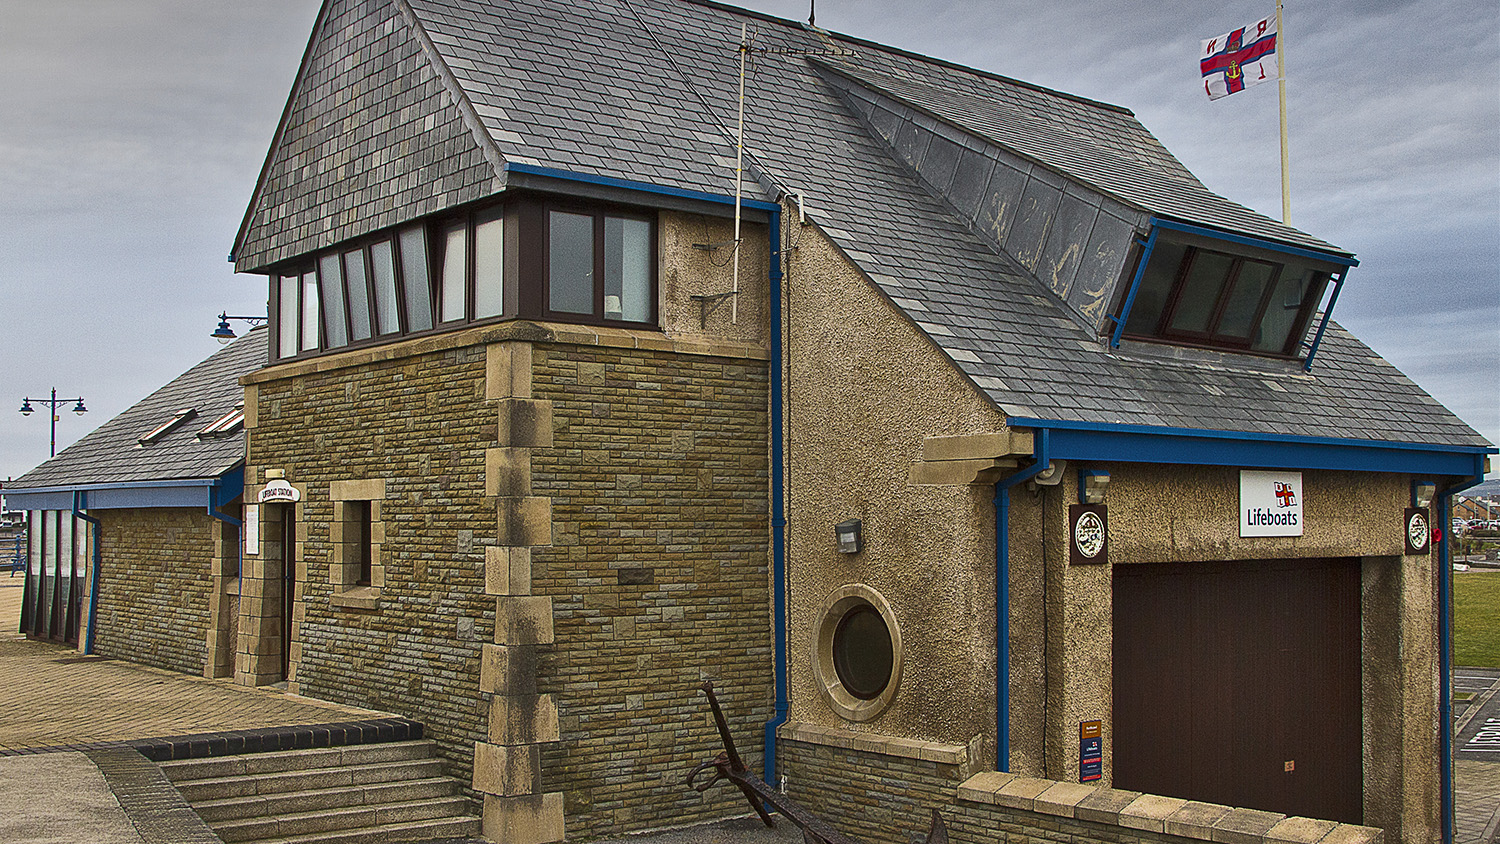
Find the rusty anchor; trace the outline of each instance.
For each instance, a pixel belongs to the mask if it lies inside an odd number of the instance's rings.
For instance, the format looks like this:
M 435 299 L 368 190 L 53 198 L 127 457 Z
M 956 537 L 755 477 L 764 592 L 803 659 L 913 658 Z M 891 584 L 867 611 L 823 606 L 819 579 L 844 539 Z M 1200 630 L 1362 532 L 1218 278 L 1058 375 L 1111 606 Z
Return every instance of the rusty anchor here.
M 805 844 L 861 844 L 856 840 L 840 833 L 827 823 L 768 785 L 746 766 L 738 753 L 711 682 L 705 682 L 701 688 L 706 695 L 725 750 L 710 760 L 696 765 L 686 777 L 686 784 L 701 793 L 725 779 L 738 788 L 767 827 L 774 828 L 775 823 L 765 806 L 769 806 L 802 830 Z M 924 844 L 949 844 L 948 836 L 939 812 L 935 808 L 932 812 L 932 822 Z M 702 772 L 714 770 L 714 776 L 705 782 L 694 784 Z

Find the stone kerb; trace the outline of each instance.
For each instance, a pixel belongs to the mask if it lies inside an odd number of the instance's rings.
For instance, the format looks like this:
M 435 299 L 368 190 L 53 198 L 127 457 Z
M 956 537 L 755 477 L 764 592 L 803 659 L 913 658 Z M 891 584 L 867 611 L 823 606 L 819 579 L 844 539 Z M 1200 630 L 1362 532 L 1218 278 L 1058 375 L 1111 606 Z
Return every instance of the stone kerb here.
M 564 839 L 564 804 L 561 792 L 542 793 L 540 745 L 560 740 L 558 710 L 550 694 L 537 694 L 537 647 L 554 642 L 552 598 L 531 595 L 531 548 L 552 544 L 551 498 L 532 495 L 531 462 L 533 449 L 552 447 L 552 404 L 532 397 L 532 345 L 525 341 L 506 341 L 487 345 L 486 399 L 497 404 L 497 443 L 486 452 L 485 489 L 496 501 L 497 545 L 486 549 L 486 592 L 497 600 L 494 643 L 484 645 L 479 689 L 489 697 L 487 741 L 475 743 L 472 787 L 484 796 L 482 831 L 491 839 L 519 844 L 543 844 Z

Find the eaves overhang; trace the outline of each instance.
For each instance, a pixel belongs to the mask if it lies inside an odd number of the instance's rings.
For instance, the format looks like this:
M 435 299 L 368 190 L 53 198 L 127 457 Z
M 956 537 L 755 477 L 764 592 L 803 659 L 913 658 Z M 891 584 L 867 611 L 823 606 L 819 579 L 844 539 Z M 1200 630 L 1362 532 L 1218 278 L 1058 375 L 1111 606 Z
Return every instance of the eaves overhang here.
M 526 189 L 565 194 L 599 200 L 640 204 L 647 195 L 651 206 L 693 213 L 702 213 L 718 216 L 732 214 L 733 196 L 597 175 L 511 161 L 503 166 L 506 189 Z M 779 209 L 775 203 L 743 197 L 740 201 L 743 219 L 750 222 L 763 223 L 768 221 L 770 213 Z
M 1494 446 L 1467 446 L 1298 436 L 1292 435 L 1010 417 L 1008 427 L 1035 431 L 1039 454 L 1044 440 L 1046 459 L 1262 468 L 1333 470 L 1396 473 L 1427 476 L 1484 477 L 1488 455 L 1498 453 Z
M 243 487 L 243 465 L 238 465 L 218 477 L 209 478 L 90 483 L 21 489 L 7 488 L 4 495 L 7 508 L 15 510 L 65 510 L 74 508 L 90 510 L 183 507 L 217 510 L 241 495 Z

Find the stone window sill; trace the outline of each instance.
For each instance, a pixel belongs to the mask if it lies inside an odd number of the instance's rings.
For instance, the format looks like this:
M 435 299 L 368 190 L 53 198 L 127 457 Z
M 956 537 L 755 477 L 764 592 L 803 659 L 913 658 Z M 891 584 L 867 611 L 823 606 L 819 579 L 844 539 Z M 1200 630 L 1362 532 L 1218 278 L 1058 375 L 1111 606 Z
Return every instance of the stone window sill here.
M 378 587 L 368 586 L 353 586 L 333 593 L 330 597 L 330 606 L 337 608 L 374 610 L 379 609 L 379 600 L 381 591 Z

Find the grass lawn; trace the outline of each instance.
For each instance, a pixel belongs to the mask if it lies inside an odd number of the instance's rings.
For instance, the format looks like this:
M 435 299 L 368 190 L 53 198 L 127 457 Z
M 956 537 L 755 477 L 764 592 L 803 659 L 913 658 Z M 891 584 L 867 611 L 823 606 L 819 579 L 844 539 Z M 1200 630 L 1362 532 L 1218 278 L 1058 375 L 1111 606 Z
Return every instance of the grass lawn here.
M 1500 668 L 1500 573 L 1455 572 L 1453 576 L 1454 584 L 1454 666 Z

